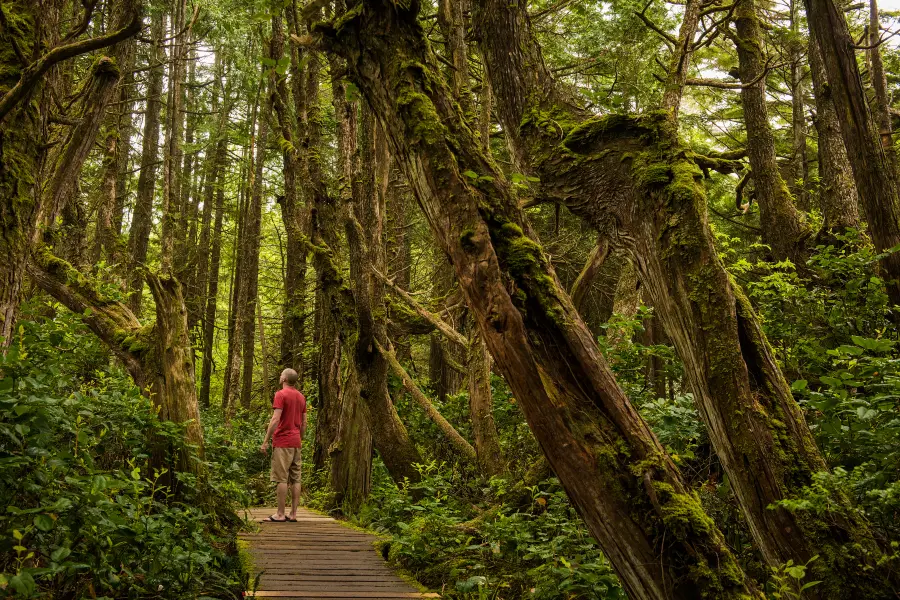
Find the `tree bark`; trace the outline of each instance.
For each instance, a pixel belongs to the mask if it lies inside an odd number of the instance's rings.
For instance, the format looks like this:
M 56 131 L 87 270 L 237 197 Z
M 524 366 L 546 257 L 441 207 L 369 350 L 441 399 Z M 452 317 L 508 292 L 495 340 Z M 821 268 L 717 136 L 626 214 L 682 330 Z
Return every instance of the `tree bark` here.
M 755 0 L 747 0 L 739 3 L 735 10 L 736 33 L 734 39 L 739 59 L 740 79 L 744 86 L 740 91 L 747 134 L 747 149 L 757 201 L 759 205 L 764 243 L 769 245 L 776 260 L 790 259 L 798 267 L 805 265 L 807 255 L 806 242 L 811 234 L 810 228 L 794 205 L 788 188 L 781 175 L 776 159 L 774 139 L 768 117 L 766 102 L 766 77 L 763 72 L 767 67 L 763 52 L 762 37 Z
M 186 71 L 187 44 L 185 26 L 185 14 L 188 0 L 172 0 L 173 11 L 170 33 L 172 47 L 171 58 L 169 62 L 167 113 L 163 160 L 163 183 L 161 217 L 160 252 L 160 264 L 162 272 L 167 273 L 172 271 L 175 258 L 175 241 L 178 236 L 178 222 L 182 217 L 181 202 L 184 122 L 184 87 Z
M 148 274 L 147 278 L 156 307 L 156 320 L 151 326 L 142 326 L 135 314 L 122 302 L 106 297 L 97 291 L 97 282 L 85 276 L 44 248 L 37 251 L 28 266 L 28 273 L 39 287 L 82 318 L 85 323 L 123 363 L 142 392 L 150 397 L 158 408 L 161 419 L 185 425 L 185 442 L 196 447 L 199 458 L 203 458 L 203 438 L 195 384 L 191 344 L 187 329 L 186 311 L 179 282 L 171 278 Z M 200 462 L 193 460 L 187 451 L 178 455 L 176 465 L 179 470 L 196 474 L 200 472 Z
M 810 211 L 809 191 L 808 187 L 809 177 L 809 164 L 807 148 L 807 127 L 805 111 L 805 92 L 802 53 L 802 47 L 799 42 L 800 36 L 800 10 L 801 0 L 790 0 L 790 26 L 792 35 L 790 57 L 791 63 L 790 72 L 791 78 L 792 134 L 793 149 L 792 162 L 792 180 L 791 185 L 799 210 L 806 212 Z
M 151 33 L 153 42 L 148 61 L 151 67 L 148 76 L 146 108 L 145 109 L 140 170 L 137 187 L 137 195 L 128 239 L 129 269 L 129 289 L 131 293 L 128 303 L 129 307 L 136 316 L 140 317 L 142 310 L 141 304 L 144 284 L 142 269 L 147 258 L 157 175 L 157 166 L 159 154 L 160 117 L 162 103 L 163 67 L 165 56 L 162 46 L 164 35 L 164 15 L 160 10 L 152 15 Z
M 807 593 L 824 598 L 851 597 L 874 587 L 873 576 L 849 566 L 856 559 L 867 564 L 880 554 L 868 527 L 844 498 L 838 498 L 828 521 L 839 524 L 833 529 L 804 515 L 769 508 L 812 482 L 812 475 L 826 468 L 753 310 L 742 290 L 735 286 L 719 258 L 708 223 L 705 195 L 698 168 L 679 143 L 675 121 L 662 114 L 591 116 L 562 101 L 530 31 L 529 19 L 521 6 L 510 7 L 497 0 L 487 0 L 474 13 L 498 102 L 501 123 L 541 181 L 541 194 L 562 203 L 613 242 L 629 248 L 649 299 L 684 365 L 685 376 L 758 548 L 769 565 L 804 564 L 816 553 L 823 557 L 811 566 L 811 576 L 824 582 Z M 849 558 L 844 553 L 847 537 L 859 543 L 860 555 Z M 738 13 L 745 29 L 754 15 Z M 742 2 L 737 11 L 748 10 Z
M 807 17 L 812 35 L 816 40 L 822 53 L 829 88 L 840 123 L 840 130 L 853 172 L 857 189 L 861 197 L 869 233 L 878 252 L 883 252 L 900 245 L 900 210 L 895 167 L 880 140 L 877 122 L 870 112 L 855 56 L 854 41 L 850 35 L 843 11 L 833 0 L 806 0 Z M 892 252 L 880 261 L 892 305 L 900 305 L 900 253 Z
M 392 153 L 399 162 L 440 245 L 450 256 L 460 284 L 491 352 L 519 402 L 538 441 L 564 486 L 633 598 L 695 598 L 707 593 L 720 598 L 757 597 L 712 521 L 706 516 L 652 433 L 615 383 L 612 374 L 525 222 L 519 203 L 501 172 L 484 152 L 441 78 L 417 19 L 418 2 L 401 6 L 386 0 L 354 5 L 336 28 L 318 28 L 330 50 L 347 58 L 348 75 L 365 96 L 388 134 Z M 470 170 L 488 178 L 472 184 L 462 173 Z M 503 50 L 516 58 L 519 45 L 511 44 Z M 488 12 L 497 15 L 511 10 L 505 4 Z M 491 82 L 499 87 L 498 79 L 492 70 Z M 663 531 L 672 532 L 662 544 Z
M 242 339 L 243 365 L 241 379 L 240 402 L 245 409 L 249 409 L 251 399 L 255 350 L 255 315 L 258 298 L 259 256 L 261 244 L 261 227 L 263 192 L 263 174 L 268 136 L 268 114 L 261 114 L 259 119 L 256 158 L 254 162 L 254 173 L 251 178 L 250 193 L 244 237 L 242 244 L 245 254 L 242 264 L 241 279 L 241 296 L 237 308 L 242 326 L 240 330 Z M 266 105 L 266 113 L 270 113 L 271 103 Z
M 840 131 L 840 123 L 833 102 L 820 49 L 814 37 L 810 35 L 809 44 L 809 62 L 817 115 L 814 121 L 818 136 L 818 142 L 820 186 L 819 193 L 823 216 L 823 226 L 817 237 L 821 241 L 827 241 L 834 232 L 843 233 L 847 228 L 860 228 L 858 193 L 854 182 L 853 173 Z
M 225 191 L 225 174 L 224 161 L 227 151 L 227 140 L 221 131 L 222 136 L 217 143 L 216 149 L 215 188 L 216 197 L 215 206 L 215 220 L 213 228 L 208 271 L 208 287 L 205 296 L 205 309 L 202 323 L 203 327 L 203 353 L 201 379 L 200 404 L 204 407 L 210 407 L 211 374 L 213 363 L 213 351 L 218 297 Z
M 304 243 L 305 227 L 303 200 L 298 185 L 298 179 L 302 174 L 298 144 L 295 134 L 297 127 L 296 117 L 291 108 L 291 98 L 286 79 L 278 76 L 274 99 L 274 109 L 277 116 L 280 136 L 279 144 L 282 148 L 284 195 L 279 199 L 286 236 L 285 261 L 286 269 L 279 363 L 281 368 L 291 368 L 297 371 L 301 387 L 304 379 L 303 348 L 305 330 L 307 250 Z M 277 18 L 273 23 L 278 35 L 282 35 L 281 19 Z M 304 76 L 298 65 L 291 75 L 296 79 Z
M 347 348 L 359 386 L 360 399 L 376 448 L 395 482 L 402 486 L 406 480 L 415 481 L 418 477 L 414 465 L 422 460 L 393 404 L 387 385 L 388 366 L 384 356 L 377 349 L 377 344 L 388 345 L 385 322 L 375 316 L 384 314 L 383 289 L 381 282 L 374 280 L 373 269 L 384 270 L 383 226 L 385 178 L 389 170 L 390 160 L 384 140 L 379 143 L 374 114 L 360 106 L 356 126 L 352 127 L 354 119 L 350 116 L 346 134 L 358 136 L 356 159 L 351 168 L 352 184 L 348 189 L 345 181 L 344 188 L 344 221 L 350 261 L 350 275 L 356 324 L 354 341 Z M 346 139 L 340 146 L 350 149 Z M 376 153 L 380 145 L 384 150 Z
M 8 115 L 0 128 L 0 349 L 7 347 L 11 342 L 23 282 L 28 251 L 37 223 L 39 191 L 35 177 L 38 168 L 41 116 L 32 100 L 38 90 L 32 88 L 21 104 Z M 15 13 L 20 22 L 19 29 L 1 28 L 0 36 L 0 97 L 10 92 L 26 71 L 12 47 L 18 47 L 23 54 L 30 55 L 37 51 L 39 18 L 36 5 L 29 0 L 17 0 L 5 4 L 3 9 Z
M 871 48 L 867 50 L 870 67 L 870 77 L 874 92 L 874 99 L 873 106 L 879 135 L 882 145 L 891 165 L 896 169 L 896 154 L 894 148 L 892 130 L 892 123 L 885 71 L 881 50 L 881 27 L 877 0 L 870 0 L 869 37 L 869 44 Z
M 489 477 L 503 474 L 506 470 L 505 463 L 493 414 L 493 399 L 491 385 L 491 356 L 482 338 L 477 332 L 473 332 L 473 338 L 470 344 L 468 365 L 469 371 L 468 382 L 469 410 L 478 462 L 482 473 Z

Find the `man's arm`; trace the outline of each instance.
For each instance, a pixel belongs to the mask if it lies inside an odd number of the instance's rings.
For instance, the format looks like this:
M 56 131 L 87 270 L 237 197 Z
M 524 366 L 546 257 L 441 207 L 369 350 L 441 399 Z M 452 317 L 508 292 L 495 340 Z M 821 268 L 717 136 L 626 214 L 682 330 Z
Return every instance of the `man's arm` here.
M 268 443 L 279 423 L 283 412 L 281 408 L 276 408 L 270 421 L 262 444 L 260 447 L 261 452 L 265 453 L 267 451 Z
M 307 427 L 307 412 L 305 409 L 302 414 L 302 419 L 300 429 L 301 444 L 305 436 L 305 432 Z

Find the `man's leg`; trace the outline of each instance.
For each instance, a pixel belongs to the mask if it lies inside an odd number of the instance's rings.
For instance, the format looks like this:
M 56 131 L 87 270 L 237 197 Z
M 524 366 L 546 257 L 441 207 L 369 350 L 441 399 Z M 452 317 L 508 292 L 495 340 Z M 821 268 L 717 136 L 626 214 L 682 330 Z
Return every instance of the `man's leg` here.
M 292 498 L 290 518 L 292 519 L 296 519 L 297 510 L 298 506 L 301 489 L 301 485 L 300 482 L 296 482 L 291 485 Z
M 287 482 L 278 483 L 276 492 L 277 494 L 277 517 L 281 519 L 285 518 L 285 509 L 288 486 Z
M 296 519 L 297 508 L 299 503 L 299 499 L 301 490 L 302 462 L 302 452 L 301 448 L 294 449 L 294 454 L 290 471 L 290 476 L 289 480 L 291 485 L 292 499 L 292 509 L 290 515 L 290 519 Z

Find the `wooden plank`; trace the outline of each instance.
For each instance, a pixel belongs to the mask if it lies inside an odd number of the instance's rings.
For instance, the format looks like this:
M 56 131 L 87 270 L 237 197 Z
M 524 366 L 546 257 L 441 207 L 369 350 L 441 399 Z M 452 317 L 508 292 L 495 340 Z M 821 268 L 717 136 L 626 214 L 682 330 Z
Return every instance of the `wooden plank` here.
M 440 598 L 439 594 L 414 592 L 385 594 L 380 592 L 357 592 L 352 595 L 348 595 L 343 592 L 297 592 L 270 590 L 245 591 L 245 597 L 268 597 L 291 598 L 389 598 Z
M 439 598 L 438 594 L 423 594 L 395 575 L 376 549 L 377 536 L 347 528 L 331 518 L 303 510 L 298 510 L 298 521 L 289 523 L 267 523 L 262 520 L 275 512 L 271 507 L 247 510 L 244 515 L 247 520 L 260 522 L 258 530 L 241 534 L 240 539 L 249 544 L 253 567 L 258 575 L 258 585 L 266 589 L 245 594 L 250 597 L 308 600 L 368 599 L 397 600 L 409 598 Z

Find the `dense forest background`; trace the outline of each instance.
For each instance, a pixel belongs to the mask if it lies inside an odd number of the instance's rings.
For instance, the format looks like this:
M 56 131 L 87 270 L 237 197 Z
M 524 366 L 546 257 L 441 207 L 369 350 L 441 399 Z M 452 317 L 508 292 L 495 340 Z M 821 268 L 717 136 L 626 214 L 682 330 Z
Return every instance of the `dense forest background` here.
M 259 450 L 281 369 L 296 368 L 311 406 L 304 470 L 305 503 L 385 534 L 384 556 L 447 598 L 639 599 L 752 598 L 884 599 L 900 597 L 900 185 L 894 136 L 898 75 L 897 17 L 875 3 L 822 0 L 613 0 L 0 0 L 0 598 L 236 598 L 251 585 L 235 537 L 242 507 L 273 502 L 267 459 Z

